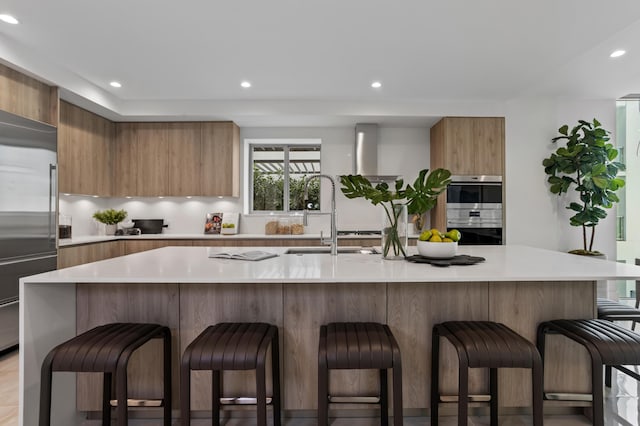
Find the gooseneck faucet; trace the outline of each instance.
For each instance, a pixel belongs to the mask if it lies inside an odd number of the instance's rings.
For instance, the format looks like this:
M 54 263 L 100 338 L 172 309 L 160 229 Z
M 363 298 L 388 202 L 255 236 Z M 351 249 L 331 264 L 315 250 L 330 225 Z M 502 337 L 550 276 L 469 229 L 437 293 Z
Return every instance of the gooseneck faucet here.
M 326 178 L 331 182 L 332 188 L 331 211 L 330 213 L 331 217 L 331 238 L 329 242 L 331 255 L 337 255 L 337 240 L 335 196 L 336 192 L 334 179 L 330 175 L 321 174 L 308 176 L 305 180 L 304 187 L 304 193 L 305 207 L 303 213 L 303 222 L 306 227 L 308 224 L 308 215 L 328 214 L 326 213 L 311 213 L 308 211 L 309 205 L 307 201 L 308 197 L 308 185 L 311 180 L 315 178 Z M 321 231 L 321 244 L 328 244 L 323 237 Z

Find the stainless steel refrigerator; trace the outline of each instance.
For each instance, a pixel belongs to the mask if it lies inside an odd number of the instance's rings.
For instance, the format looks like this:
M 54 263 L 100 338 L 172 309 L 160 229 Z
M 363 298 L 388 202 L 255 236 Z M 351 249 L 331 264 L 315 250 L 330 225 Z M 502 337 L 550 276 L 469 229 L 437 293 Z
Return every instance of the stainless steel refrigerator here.
M 0 111 L 0 352 L 18 344 L 19 278 L 56 269 L 57 257 L 56 243 L 57 195 L 57 175 L 56 171 L 57 155 L 57 132 L 55 127 Z

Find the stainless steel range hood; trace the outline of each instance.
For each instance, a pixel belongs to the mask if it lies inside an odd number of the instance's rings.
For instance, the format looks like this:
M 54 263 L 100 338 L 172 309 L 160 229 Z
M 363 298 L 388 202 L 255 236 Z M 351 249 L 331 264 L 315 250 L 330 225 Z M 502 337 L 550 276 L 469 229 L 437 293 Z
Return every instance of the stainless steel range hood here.
M 358 174 L 362 175 L 368 179 L 373 183 L 388 182 L 393 182 L 400 176 L 396 175 L 382 175 L 378 173 L 378 124 L 361 123 L 355 125 L 355 139 L 354 162 L 354 174 Z

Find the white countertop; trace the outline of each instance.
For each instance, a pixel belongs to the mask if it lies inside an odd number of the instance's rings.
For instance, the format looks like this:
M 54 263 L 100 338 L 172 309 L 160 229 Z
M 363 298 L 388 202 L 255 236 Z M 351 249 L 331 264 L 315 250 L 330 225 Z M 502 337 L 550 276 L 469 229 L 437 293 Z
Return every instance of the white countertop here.
M 21 282 L 30 283 L 249 283 L 261 282 L 270 283 L 316 283 L 401 282 L 549 281 L 586 281 L 616 279 L 640 279 L 640 267 L 565 253 L 522 246 L 459 246 L 459 253 L 485 257 L 487 261 L 475 265 L 442 267 L 437 267 L 427 264 L 416 264 L 401 260 L 383 260 L 380 255 L 352 254 L 341 254 L 334 256 L 324 254 L 284 255 L 285 247 L 167 247 L 77 266 L 24 278 Z M 255 262 L 249 261 L 208 258 L 208 250 L 223 252 L 261 250 L 278 253 L 278 257 Z M 415 254 L 415 247 L 409 247 L 409 254 Z
M 169 234 L 161 233 L 159 234 L 125 235 L 113 236 L 82 236 L 69 239 L 60 239 L 57 245 L 61 248 L 69 246 L 112 241 L 123 240 L 168 240 L 172 239 L 181 240 L 232 240 L 255 239 L 319 239 L 321 234 L 303 234 L 299 235 L 283 234 L 266 235 L 264 234 L 230 234 L 226 235 L 214 234 Z M 371 239 L 377 241 L 381 239 L 380 235 L 339 235 L 337 239 Z M 410 235 L 409 238 L 417 238 L 419 235 Z

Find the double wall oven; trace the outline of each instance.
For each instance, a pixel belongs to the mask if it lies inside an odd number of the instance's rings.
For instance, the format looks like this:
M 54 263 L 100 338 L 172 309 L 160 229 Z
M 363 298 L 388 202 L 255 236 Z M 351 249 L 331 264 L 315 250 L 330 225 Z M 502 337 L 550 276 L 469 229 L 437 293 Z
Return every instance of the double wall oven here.
M 459 229 L 463 236 L 459 244 L 470 245 L 501 245 L 503 241 L 502 176 L 452 176 L 452 181 L 447 190 L 446 195 L 447 205 L 446 210 L 447 230 Z

